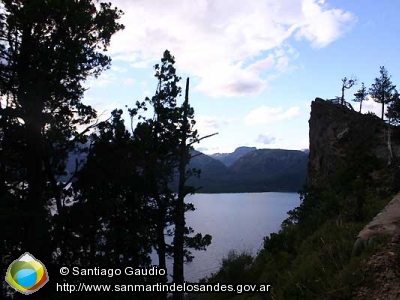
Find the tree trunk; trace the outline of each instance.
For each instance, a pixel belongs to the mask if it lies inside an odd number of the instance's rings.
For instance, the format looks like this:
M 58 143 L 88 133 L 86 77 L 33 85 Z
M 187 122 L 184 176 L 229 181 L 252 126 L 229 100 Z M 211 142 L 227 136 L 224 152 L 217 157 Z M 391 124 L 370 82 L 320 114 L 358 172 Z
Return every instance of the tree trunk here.
M 183 115 L 183 120 L 180 147 L 179 177 L 178 197 L 177 199 L 175 215 L 175 224 L 174 247 L 174 255 L 173 278 L 174 282 L 180 284 L 184 282 L 184 240 L 185 218 L 185 208 L 184 199 L 186 195 L 185 185 L 186 179 L 186 170 L 188 151 L 188 147 L 186 143 L 187 133 L 189 129 L 188 122 L 188 104 L 189 82 L 189 78 L 187 78 L 185 95 L 185 99 L 183 105 L 184 110 Z M 183 300 L 183 292 L 176 292 L 172 295 L 174 300 Z
M 157 215 L 158 213 L 158 222 L 156 230 L 157 230 L 157 240 L 158 252 L 157 250 L 159 261 L 159 267 L 162 268 L 166 269 L 166 245 L 164 231 L 165 226 L 163 225 L 165 224 L 164 219 L 164 210 L 158 208 Z
M 29 117 L 25 119 L 26 131 L 26 140 L 27 144 L 25 156 L 28 190 L 26 202 L 21 204 L 20 208 L 23 215 L 23 232 L 22 241 L 23 249 L 21 254 L 26 251 L 32 254 L 35 258 L 39 260 L 49 269 L 51 262 L 51 255 L 49 231 L 49 225 L 47 219 L 48 213 L 45 206 L 46 204 L 43 198 L 44 186 L 43 159 L 43 146 L 40 122 L 41 115 L 38 108 L 36 111 L 29 113 Z M 42 292 L 32 294 L 33 299 L 47 299 Z
M 153 192 L 152 197 L 156 200 L 155 217 L 156 236 L 157 252 L 159 262 L 158 267 L 167 270 L 166 261 L 166 247 L 165 236 L 164 232 L 166 225 L 166 207 L 161 198 L 159 194 L 165 191 L 160 191 L 159 187 L 157 183 L 157 178 L 156 171 L 154 171 L 158 169 L 157 163 L 157 159 L 152 155 L 150 158 L 150 164 L 149 168 L 150 172 L 150 190 Z M 160 300 L 167 300 L 168 294 L 163 292 L 156 297 Z M 167 275 L 160 279 L 162 283 L 168 283 L 168 275 Z M 157 139 L 153 139 L 153 145 L 157 144 Z M 153 149 L 154 153 L 156 151 Z
M 359 111 L 361 114 L 362 106 L 362 99 L 360 102 L 360 111 Z
M 166 264 L 166 245 L 164 232 L 165 226 L 165 209 L 163 209 L 163 206 L 161 202 L 160 204 L 157 211 L 158 215 L 158 218 L 156 226 L 157 236 L 157 244 L 158 248 L 157 252 L 159 260 L 159 268 L 165 269 L 166 270 L 167 269 Z M 167 294 L 167 293 L 162 292 L 164 293 L 160 293 L 159 298 L 161 300 L 166 300 L 168 295 Z M 168 281 L 168 275 L 167 275 L 160 279 L 162 283 L 167 283 Z
M 391 141 L 391 131 L 390 124 L 388 124 L 387 137 L 388 154 L 388 161 L 387 166 L 390 166 L 392 164 L 393 156 Z
M 344 92 L 345 88 L 343 83 L 342 90 L 341 101 L 341 105 L 345 104 L 344 103 Z
M 165 221 L 166 211 L 165 206 L 160 197 L 160 192 L 157 186 L 156 177 L 154 170 L 157 170 L 156 163 L 153 159 L 151 165 L 151 179 L 150 177 L 151 183 L 151 189 L 153 192 L 153 196 L 156 202 L 157 207 L 155 212 L 156 222 L 156 229 L 157 251 L 159 262 L 159 267 L 166 269 L 166 245 L 164 232 L 165 226 Z
M 49 231 L 49 225 L 47 221 L 48 214 L 45 207 L 46 203 L 43 198 L 44 186 L 43 157 L 44 159 L 42 130 L 43 120 L 44 92 L 38 78 L 41 76 L 33 71 L 32 50 L 33 45 L 31 42 L 30 31 L 30 27 L 26 26 L 23 31 L 22 35 L 20 53 L 18 59 L 18 80 L 19 86 L 17 94 L 18 100 L 24 112 L 26 149 L 24 157 L 27 177 L 28 190 L 26 202 L 22 204 L 20 208 L 23 215 L 23 220 L 22 253 L 27 252 L 31 253 L 35 258 L 39 260 L 48 268 L 50 268 L 51 258 Z M 46 299 L 44 291 L 38 293 L 33 293 L 30 297 L 34 299 Z

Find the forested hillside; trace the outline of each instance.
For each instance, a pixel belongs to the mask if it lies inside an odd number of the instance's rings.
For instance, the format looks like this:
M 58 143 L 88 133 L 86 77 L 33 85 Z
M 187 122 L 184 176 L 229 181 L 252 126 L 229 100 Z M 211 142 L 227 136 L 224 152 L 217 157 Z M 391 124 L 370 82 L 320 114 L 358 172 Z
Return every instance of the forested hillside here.
M 307 187 L 301 193 L 301 206 L 289 212 L 289 217 L 282 223 L 280 231 L 265 237 L 263 249 L 254 257 L 247 253 L 233 252 L 223 259 L 221 268 L 210 277 L 205 282 L 232 282 L 267 283 L 272 286 L 271 292 L 266 294 L 250 293 L 240 295 L 230 294 L 212 294 L 190 295 L 189 299 L 333 299 L 375 299 L 385 294 L 385 299 L 398 299 L 400 276 L 398 265 L 400 254 L 399 197 L 393 198 L 399 191 L 398 157 L 400 157 L 400 134 L 399 127 L 388 124 L 372 114 L 363 115 L 340 104 L 335 104 L 317 98 L 312 104 L 310 123 L 310 151 Z M 385 206 L 386 223 L 379 222 L 379 216 L 361 234 L 360 232 Z M 365 240 L 354 243 L 359 233 Z M 388 148 L 388 130 L 390 130 L 390 148 Z
M 218 161 L 212 159 L 208 156 L 202 155 L 195 157 L 189 166 L 193 166 L 202 170 L 198 178 L 194 177 L 188 181 L 192 184 L 201 187 L 198 192 L 270 192 L 280 192 L 284 191 L 297 192 L 301 190 L 306 181 L 308 156 L 307 154 L 301 151 L 277 149 L 254 149 L 232 161 L 231 165 L 227 167 Z
M 106 270 L 127 267 L 137 269 L 151 266 L 150 254 L 155 248 L 160 268 L 165 268 L 166 257 L 174 258 L 173 281 L 183 283 L 183 264 L 192 259 L 191 249 L 204 250 L 211 242 L 211 236 L 198 233 L 185 225 L 185 212 L 194 208 L 183 201 L 195 189 L 186 182 L 193 172 L 187 168 L 194 145 L 202 140 L 195 128 L 194 110 L 189 103 L 189 78 L 185 80 L 184 98 L 174 64 L 176 58 L 166 49 L 159 64 L 154 65 L 155 94 L 140 101 L 134 101 L 127 107 L 128 117 L 139 121 L 135 125 L 125 126 L 123 109 L 115 108 L 105 120 L 100 120 L 95 109 L 81 101 L 86 90 L 83 85 L 86 79 L 98 76 L 111 65 L 111 58 L 105 54 L 112 36 L 125 28 L 119 21 L 123 12 L 109 3 L 100 3 L 88 0 L 74 1 L 17 1 L 2 1 L 0 16 L 0 89 L 2 95 L 0 110 L 0 222 L 1 226 L 0 269 L 7 279 L 0 284 L 0 299 L 17 299 L 28 293 L 32 299 L 132 299 L 128 293 L 81 293 L 61 292 L 59 285 L 73 287 L 88 277 L 60 276 L 60 266 Z M 168 282 L 167 272 L 157 276 L 91 277 L 96 283 L 123 284 Z M 167 299 L 167 293 L 144 293 L 141 299 Z M 173 299 L 183 299 L 183 293 L 175 290 Z M 169 187 L 175 175 L 177 185 L 174 191 Z M 153 111 L 152 117 L 145 114 L 148 109 Z M 75 158 L 67 160 L 71 153 Z M 70 174 L 64 174 L 67 167 Z
M 188 180 L 188 184 L 195 186 L 198 193 L 218 193 L 241 192 L 266 192 L 270 191 L 279 192 L 285 191 L 296 192 L 300 191 L 306 180 L 308 155 L 302 151 L 275 149 L 254 149 L 231 161 L 232 165 L 228 167 L 219 160 L 198 151 L 193 150 L 191 153 L 192 159 L 188 165 L 188 169 L 196 169 L 200 171 L 199 176 L 193 176 Z M 85 153 L 71 153 L 67 161 L 66 170 L 67 175 L 60 176 L 59 180 L 66 182 L 74 174 L 76 167 L 76 162 L 80 162 L 80 167 L 86 162 Z M 177 188 L 176 181 L 173 187 Z

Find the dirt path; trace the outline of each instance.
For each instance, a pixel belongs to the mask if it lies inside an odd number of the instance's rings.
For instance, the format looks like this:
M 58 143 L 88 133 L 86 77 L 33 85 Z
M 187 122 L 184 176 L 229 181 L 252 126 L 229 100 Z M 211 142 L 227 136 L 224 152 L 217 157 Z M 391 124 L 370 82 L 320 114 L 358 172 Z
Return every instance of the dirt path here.
M 383 245 L 379 246 L 375 254 L 370 257 L 361 264 L 361 269 L 364 275 L 364 279 L 358 288 L 354 291 L 352 300 L 400 300 L 400 192 L 392 200 L 358 235 L 354 248 L 354 254 L 360 253 L 366 244 L 374 237 L 380 235 L 384 235 L 389 236 L 389 241 Z
M 364 275 L 364 280 L 360 285 L 353 293 L 351 300 L 400 300 L 400 234 L 391 239 L 391 241 L 384 245 L 380 246 L 375 254 L 362 263 L 361 268 Z
M 398 193 L 380 213 L 358 234 L 357 239 L 355 243 L 353 253 L 357 255 L 360 253 L 369 240 L 375 236 L 382 235 L 387 235 L 391 237 L 398 235 L 400 235 L 400 193 Z

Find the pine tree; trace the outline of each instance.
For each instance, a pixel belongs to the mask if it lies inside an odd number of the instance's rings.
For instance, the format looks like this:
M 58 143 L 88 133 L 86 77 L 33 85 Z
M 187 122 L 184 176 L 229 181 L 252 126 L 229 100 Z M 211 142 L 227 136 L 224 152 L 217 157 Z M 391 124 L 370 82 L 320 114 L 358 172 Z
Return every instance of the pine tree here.
M 187 168 L 190 161 L 193 144 L 202 140 L 195 129 L 194 110 L 189 104 L 188 93 L 188 79 L 187 82 L 185 99 L 182 105 L 177 105 L 177 98 L 182 94 L 179 85 L 180 77 L 176 75 L 175 59 L 167 49 L 161 60 L 161 65 L 157 64 L 155 68 L 155 76 L 158 81 L 156 93 L 151 99 L 147 97 L 146 102 L 151 106 L 154 112 L 153 117 L 138 124 L 133 135 L 143 148 L 144 158 L 143 171 L 147 188 L 150 208 L 154 211 L 153 217 L 156 234 L 155 247 L 158 253 L 160 267 L 165 267 L 166 263 L 165 259 L 166 255 L 172 255 L 174 260 L 173 282 L 184 282 L 183 271 L 184 261 L 190 261 L 193 257 L 188 249 L 192 248 L 203 251 L 211 242 L 211 236 L 198 234 L 190 236 L 194 231 L 186 226 L 185 219 L 185 211 L 194 210 L 193 206 L 184 202 L 185 197 L 189 194 L 195 192 L 196 188 L 185 185 L 190 176 L 198 174 L 199 170 L 192 170 Z M 169 232 L 173 237 L 173 245 L 167 244 L 165 240 L 165 229 L 170 225 L 174 225 L 174 230 Z M 131 113 L 136 113 L 145 103 L 138 103 L 136 109 L 130 109 Z M 174 298 L 181 299 L 184 293 L 174 293 Z M 177 188 L 177 193 L 174 193 L 173 188 Z
M 361 114 L 362 106 L 363 101 L 367 100 L 368 94 L 368 93 L 364 84 L 364 82 L 362 82 L 362 87 L 354 94 L 355 98 L 354 97 L 353 101 L 361 103 L 360 104 L 360 109 L 359 111 Z
M 69 218 L 70 235 L 68 239 L 72 244 L 79 245 L 80 252 L 69 249 L 72 256 L 69 264 L 92 265 L 128 265 L 134 268 L 150 266 L 150 254 L 154 238 L 152 221 L 154 221 L 145 188 L 145 179 L 141 171 L 144 154 L 141 148 L 126 129 L 122 117 L 122 110 L 113 110 L 111 119 L 99 124 L 97 133 L 90 136 L 91 144 L 86 163 L 78 173 L 77 180 L 73 183 L 75 204 L 70 208 Z M 144 278 L 132 278 L 137 281 Z
M 1 143 L 9 145 L 14 144 L 16 154 L 23 157 L 15 173 L 23 174 L 21 179 L 24 184 L 20 190 L 20 197 L 17 208 L 19 212 L 22 230 L 20 235 L 21 248 L 28 249 L 46 264 L 50 265 L 51 253 L 47 206 L 49 198 L 54 197 L 60 191 L 54 184 L 54 177 L 62 167 L 71 137 L 78 136 L 76 125 L 87 124 L 95 115 L 95 111 L 89 106 L 83 105 L 81 101 L 84 91 L 82 83 L 88 76 L 97 76 L 110 65 L 110 58 L 99 51 L 107 49 L 112 35 L 124 27 L 116 21 L 120 18 L 122 12 L 107 3 L 96 4 L 95 1 L 85 0 L 77 1 L 3 0 L 0 16 L 0 92 L 2 97 L 7 99 L 6 106 L 1 108 L 2 130 L 5 134 Z M 7 137 L 11 131 L 17 131 L 19 140 L 11 143 Z M 2 168 L 8 170 L 11 166 L 6 158 Z M 57 157 L 59 145 L 65 153 Z M 53 182 L 52 188 L 47 187 L 47 181 Z M 5 186 L 6 192 L 10 190 L 11 186 Z M 10 227 L 9 231 L 16 232 L 15 228 Z M 4 176 L 10 175 L 9 171 Z
M 384 115 L 384 109 L 385 105 L 390 103 L 392 101 L 394 92 L 396 87 L 396 86 L 392 84 L 391 79 L 391 77 L 389 76 L 387 71 L 384 66 L 380 66 L 380 76 L 379 78 L 375 78 L 375 84 L 374 82 L 369 90 L 369 93 L 372 99 L 378 103 L 382 103 L 382 109 L 381 118 L 383 121 Z
M 390 101 L 390 103 L 387 108 L 387 111 L 386 116 L 389 120 L 389 123 L 398 125 L 400 122 L 400 95 L 398 91 L 396 90 L 395 90 Z

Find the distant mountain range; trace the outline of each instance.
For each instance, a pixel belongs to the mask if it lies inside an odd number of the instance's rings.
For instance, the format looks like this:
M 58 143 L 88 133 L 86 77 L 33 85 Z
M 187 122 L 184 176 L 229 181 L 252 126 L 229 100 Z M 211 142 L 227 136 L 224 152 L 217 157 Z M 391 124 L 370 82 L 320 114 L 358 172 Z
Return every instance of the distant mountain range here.
M 300 190 L 306 181 L 308 157 L 308 149 L 300 150 L 266 149 L 258 149 L 254 147 L 240 147 L 231 153 L 219 153 L 208 155 L 195 150 L 192 154 L 193 157 L 188 167 L 193 168 L 200 169 L 201 173 L 200 177 L 193 177 L 188 180 L 188 184 L 200 187 L 202 188 L 197 192 L 204 193 L 256 192 L 277 191 L 285 191 L 296 192 Z M 67 163 L 67 171 L 69 175 L 60 177 L 59 181 L 66 181 L 74 171 L 76 166 L 76 159 L 81 160 L 85 160 L 86 153 L 80 157 L 76 154 L 72 154 Z
M 211 154 L 210 157 L 211 157 L 222 162 L 222 163 L 228 167 L 230 167 L 233 163 L 246 154 L 253 151 L 258 149 L 255 147 L 251 147 L 241 146 L 243 147 L 238 147 L 234 152 L 230 153 L 219 153 Z
M 289 191 L 296 192 L 300 190 L 306 181 L 307 172 L 308 154 L 306 151 L 294 150 L 272 149 L 257 149 L 253 147 L 240 147 L 231 153 L 221 153 L 213 154 L 209 156 L 204 154 L 198 155 L 201 152 L 196 151 L 192 154 L 195 156 L 190 163 L 189 167 L 201 169 L 201 174 L 200 178 L 191 178 L 188 183 L 202 188 L 199 192 L 211 193 L 224 192 L 255 192 L 278 191 Z

